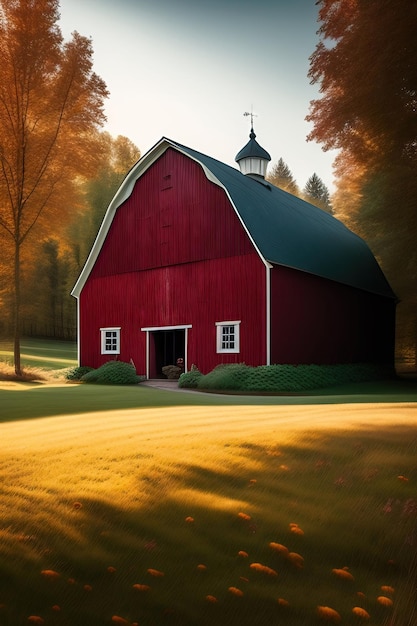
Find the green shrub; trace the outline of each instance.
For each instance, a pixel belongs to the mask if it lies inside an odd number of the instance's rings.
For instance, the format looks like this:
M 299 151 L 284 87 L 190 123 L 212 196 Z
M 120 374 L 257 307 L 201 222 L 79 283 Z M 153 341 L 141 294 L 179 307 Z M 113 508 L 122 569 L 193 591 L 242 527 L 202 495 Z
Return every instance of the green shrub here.
M 198 381 L 198 388 L 210 390 L 229 390 L 242 391 L 247 389 L 247 380 L 251 368 L 242 363 L 238 364 L 221 364 L 216 367 L 210 372 L 202 377 Z
M 71 368 L 70 370 L 66 372 L 65 377 L 67 380 L 78 381 L 86 374 L 94 370 L 94 368 L 87 366 L 79 366 L 77 367 Z
M 208 390 L 218 390 L 283 393 L 298 393 L 354 382 L 359 382 L 389 378 L 389 372 L 380 366 L 371 364 L 301 365 L 277 365 L 250 367 L 243 364 L 223 364 L 218 366 L 206 375 L 200 375 L 197 380 L 197 388 Z
M 198 380 L 202 377 L 202 373 L 194 366 L 190 371 L 181 374 L 178 381 L 178 387 L 183 388 L 198 388 Z
M 135 367 L 130 363 L 114 360 L 105 363 L 97 369 L 91 371 L 82 376 L 81 380 L 86 383 L 107 384 L 121 385 L 138 384 L 144 378 L 137 376 Z

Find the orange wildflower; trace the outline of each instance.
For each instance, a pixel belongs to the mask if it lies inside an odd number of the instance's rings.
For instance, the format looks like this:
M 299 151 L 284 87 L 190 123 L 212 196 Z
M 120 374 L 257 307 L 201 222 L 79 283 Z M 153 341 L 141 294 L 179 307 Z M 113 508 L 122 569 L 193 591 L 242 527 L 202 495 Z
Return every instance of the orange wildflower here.
M 392 599 L 385 596 L 379 596 L 378 598 L 377 596 L 377 601 L 380 605 L 384 606 L 389 607 L 393 606 L 393 602 Z
M 92 587 L 91 585 L 87 584 L 86 583 L 83 587 L 84 590 L 90 592 L 91 592 L 93 588 Z
M 400 475 L 396 478 L 399 478 L 397 479 L 403 482 L 408 482 L 409 479 L 402 475 Z
M 188 516 L 185 518 L 185 522 L 189 523 L 193 523 L 194 522 L 194 518 L 190 516 Z
M 288 548 L 285 546 L 281 544 L 275 542 L 271 542 L 270 541 L 269 546 L 272 550 L 281 554 L 284 556 L 288 556 L 289 552 Z
M 125 619 L 117 615 L 113 615 L 111 619 L 112 619 L 112 622 L 117 624 L 126 625 L 130 623 Z
M 334 609 L 330 607 L 324 606 L 318 606 L 317 609 L 317 615 L 323 620 L 337 623 L 341 621 L 341 617 L 339 613 Z
M 248 553 L 245 551 L 242 550 L 238 552 L 238 556 L 243 557 L 241 558 L 246 558 L 248 557 Z
M 140 584 L 138 583 L 133 585 L 133 588 L 139 591 L 143 592 L 148 591 L 150 590 L 150 586 L 145 584 Z
M 67 583 L 68 581 L 68 584 L 74 585 L 76 582 L 74 578 L 68 578 Z
M 273 569 L 267 566 L 260 563 L 252 563 L 250 566 L 251 569 L 258 572 L 263 573 L 270 576 L 274 576 L 274 577 L 278 575 L 276 571 Z
M 107 572 L 111 573 L 115 573 L 116 572 L 116 568 L 112 567 L 114 566 L 110 566 L 108 567 L 107 568 Z
M 236 596 L 241 597 L 245 594 L 240 589 L 236 587 L 231 586 L 233 587 L 229 587 L 228 590 L 230 593 Z
M 257 483 L 257 479 L 250 479 L 249 481 L 250 485 L 253 485 Z
M 36 615 L 32 615 L 28 617 L 28 621 L 35 624 L 44 624 L 44 619 L 41 617 Z
M 209 603 L 217 603 L 218 601 L 216 597 L 212 595 L 208 595 L 207 594 L 206 599 Z
M 160 571 L 156 569 L 149 568 L 147 571 L 151 576 L 156 577 L 162 577 L 164 576 L 164 572 Z
M 42 570 L 40 574 L 46 578 L 53 579 L 55 579 L 60 577 L 60 574 L 57 572 L 56 571 L 47 569 L 48 570 Z
M 278 598 L 277 602 L 278 602 L 279 605 L 283 607 L 287 607 L 289 606 L 289 602 L 286 600 L 282 598 Z
M 289 469 L 289 467 L 287 465 L 283 464 L 279 466 L 280 469 L 284 471 L 288 471 Z
M 346 580 L 350 580 L 353 581 L 354 579 L 353 575 L 348 571 L 344 567 L 343 569 L 335 568 L 333 570 L 332 568 L 332 573 L 339 578 Z
M 304 559 L 300 554 L 293 552 L 289 552 L 287 556 L 293 565 L 299 569 L 302 569 L 304 566 Z
M 247 521 L 251 520 L 251 516 L 243 512 L 239 512 L 238 515 L 239 518 L 243 520 Z
M 201 571 L 205 571 L 207 570 L 207 566 L 203 564 L 198 564 L 197 566 L 197 570 Z
M 60 606 L 58 605 L 53 605 L 52 608 L 53 611 L 58 612 L 61 610 Z
M 366 610 L 361 607 L 355 607 L 352 609 L 352 613 L 362 620 L 368 620 L 370 619 L 370 615 Z
M 366 596 L 363 592 L 359 591 L 357 592 L 357 596 L 363 599 L 367 597 Z
M 394 594 L 394 589 L 392 586 L 384 585 L 382 587 L 381 585 L 381 590 L 383 593 L 390 594 Z

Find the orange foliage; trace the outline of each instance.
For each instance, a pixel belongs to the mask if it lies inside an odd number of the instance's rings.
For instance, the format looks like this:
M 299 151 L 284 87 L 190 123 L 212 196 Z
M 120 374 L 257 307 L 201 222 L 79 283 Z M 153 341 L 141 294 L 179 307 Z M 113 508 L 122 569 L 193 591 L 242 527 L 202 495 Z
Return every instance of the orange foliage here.
M 251 569 L 258 572 L 271 576 L 275 577 L 279 574 L 273 569 L 260 563 L 252 563 L 250 566 Z
M 288 558 L 290 561 L 296 568 L 301 569 L 304 567 L 304 559 L 300 554 L 293 552 L 289 552 L 288 554 Z
M 60 577 L 60 574 L 53 570 L 47 569 L 41 571 L 41 575 L 45 577 L 46 578 L 52 579 L 56 579 Z
M 380 605 L 388 607 L 392 607 L 393 606 L 393 602 L 391 598 L 384 596 L 379 596 L 378 598 L 377 596 L 377 601 Z
M 232 595 L 234 595 L 238 597 L 241 597 L 245 594 L 239 588 L 232 586 L 233 587 L 229 587 L 228 590 Z
M 151 589 L 149 585 L 136 583 L 138 584 L 133 584 L 133 588 L 141 592 L 146 592 L 150 590 Z
M 317 615 L 322 619 L 326 621 L 337 623 L 341 621 L 341 617 L 339 613 L 334 609 L 330 607 L 324 606 L 318 606 L 317 609 Z
M 164 576 L 164 572 L 161 571 L 156 569 L 150 568 L 146 571 L 153 577 L 162 577 Z
M 352 581 L 354 580 L 354 578 L 352 574 L 344 568 L 340 569 L 338 568 L 334 568 L 333 570 L 332 568 L 332 573 L 337 577 L 341 579 Z
M 361 607 L 355 607 L 352 609 L 352 613 L 359 618 L 363 620 L 368 620 L 370 619 L 370 615 L 366 610 Z
M 269 542 L 269 547 L 274 551 L 284 556 L 288 556 L 289 552 L 288 548 L 285 546 L 281 544 L 274 542 Z

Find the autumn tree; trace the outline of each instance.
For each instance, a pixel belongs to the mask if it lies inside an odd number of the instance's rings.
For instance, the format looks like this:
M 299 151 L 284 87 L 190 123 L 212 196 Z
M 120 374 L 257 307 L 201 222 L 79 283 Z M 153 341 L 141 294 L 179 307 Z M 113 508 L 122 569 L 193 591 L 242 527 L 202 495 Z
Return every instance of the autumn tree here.
M 72 205 L 72 211 L 63 227 L 45 239 L 41 247 L 37 262 L 33 269 L 25 275 L 24 291 L 25 297 L 23 305 L 24 314 L 22 319 L 24 333 L 28 335 L 55 337 L 65 339 L 74 339 L 76 331 L 76 311 L 75 300 L 70 294 L 93 243 L 107 208 L 126 174 L 140 157 L 140 150 L 125 136 L 112 137 L 107 131 L 97 135 L 97 142 L 100 147 L 98 168 L 94 176 L 78 184 L 79 195 L 77 203 Z
M 36 245 L 37 231 L 56 215 L 63 221 L 70 206 L 68 200 L 75 177 L 90 173 L 94 164 L 95 144 L 93 150 L 91 131 L 104 123 L 103 103 L 108 94 L 104 83 L 92 70 L 92 45 L 90 40 L 75 32 L 68 42 L 64 42 L 58 25 L 59 15 L 59 0 L 0 0 L 0 226 L 6 238 L 13 274 L 12 306 L 13 310 L 14 359 L 16 374 L 21 375 L 20 349 L 23 260 Z
M 328 189 L 320 177 L 315 172 L 306 182 L 302 195 L 303 199 L 329 213 L 333 213 L 329 191 Z
M 278 162 L 273 166 L 270 172 L 267 177 L 267 180 L 276 186 L 294 195 L 299 195 L 299 190 L 296 182 L 290 169 L 281 157 Z
M 398 7 L 396 0 L 319 0 L 320 41 L 312 56 L 309 75 L 312 82 L 320 85 L 321 97 L 312 102 L 308 120 L 315 125 L 308 138 L 322 143 L 324 149 L 339 149 L 334 169 L 338 178 L 337 190 L 333 198 L 335 212 L 368 241 L 401 301 L 398 311 L 400 340 L 406 331 L 408 344 L 413 341 L 416 353 L 417 330 L 417 220 L 415 199 L 417 195 L 417 75 L 415 68 L 417 42 L 415 27 L 417 20 L 417 2 L 407 2 Z M 353 195 L 349 208 L 349 192 Z

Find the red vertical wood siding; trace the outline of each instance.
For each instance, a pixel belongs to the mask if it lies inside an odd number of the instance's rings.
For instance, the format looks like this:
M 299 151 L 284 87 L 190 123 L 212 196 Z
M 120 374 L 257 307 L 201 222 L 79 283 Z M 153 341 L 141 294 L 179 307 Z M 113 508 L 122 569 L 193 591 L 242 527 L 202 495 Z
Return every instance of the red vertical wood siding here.
M 243 362 L 252 365 L 264 364 L 266 359 L 266 282 L 265 267 L 255 252 L 242 257 L 238 256 L 128 273 L 113 276 L 90 278 L 82 290 L 80 302 L 81 363 L 95 367 L 110 359 L 109 355 L 100 355 L 100 327 L 121 326 L 121 360 L 126 361 L 133 359 L 138 373 L 145 374 L 146 333 L 139 329 L 146 327 L 160 327 L 192 324 L 188 332 L 188 365 L 196 364 L 202 372 L 207 372 L 220 363 Z M 240 320 L 240 354 L 216 354 L 216 322 Z
M 358 362 L 392 363 L 394 352 L 394 330 L 395 303 L 391 300 L 311 275 L 287 268 L 276 266 L 271 270 L 271 363 L 309 363 L 324 364 Z
M 80 295 L 80 316 L 79 323 L 81 364 L 97 367 L 112 356 L 100 354 L 100 327 L 121 326 L 121 361 L 133 360 L 139 373 L 146 373 L 146 334 L 140 328 L 186 325 L 192 325 L 188 332 L 188 365 L 195 364 L 206 373 L 219 363 L 240 362 L 256 365 L 264 363 L 266 358 L 266 270 L 222 189 L 208 180 L 199 164 L 169 148 L 138 180 L 131 195 L 117 211 L 96 263 Z M 240 354 L 216 354 L 216 322 L 240 320 Z
M 248 254 L 253 253 L 253 248 L 236 215 L 232 209 L 225 193 L 221 188 L 208 180 L 200 166 L 189 158 L 169 148 L 137 182 L 131 195 L 117 211 L 98 260 L 90 277 L 97 277 L 211 259 Z

